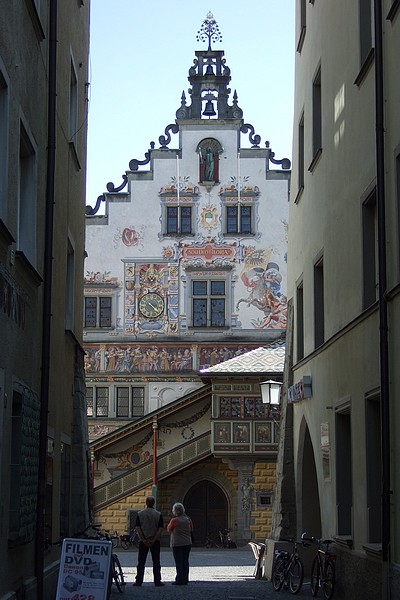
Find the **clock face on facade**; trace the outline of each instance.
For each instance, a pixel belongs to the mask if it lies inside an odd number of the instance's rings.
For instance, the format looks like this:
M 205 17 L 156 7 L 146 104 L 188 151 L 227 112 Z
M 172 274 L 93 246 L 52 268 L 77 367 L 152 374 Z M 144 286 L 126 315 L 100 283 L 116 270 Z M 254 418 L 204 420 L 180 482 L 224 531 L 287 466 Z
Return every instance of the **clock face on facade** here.
M 158 293 L 150 292 L 143 295 L 139 300 L 139 309 L 142 315 L 147 318 L 157 318 L 163 313 L 164 309 L 164 300 Z

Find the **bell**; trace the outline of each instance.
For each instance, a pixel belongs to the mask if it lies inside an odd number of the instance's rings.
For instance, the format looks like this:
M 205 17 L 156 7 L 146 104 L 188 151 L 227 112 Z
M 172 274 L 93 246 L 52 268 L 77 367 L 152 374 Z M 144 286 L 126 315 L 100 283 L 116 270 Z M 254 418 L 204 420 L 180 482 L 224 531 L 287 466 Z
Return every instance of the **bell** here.
M 206 75 L 214 75 L 214 74 L 213 70 L 212 65 L 209 64 L 207 67 L 205 74 Z
M 215 116 L 216 114 L 212 100 L 207 100 L 205 107 L 205 108 L 202 114 L 207 117 Z

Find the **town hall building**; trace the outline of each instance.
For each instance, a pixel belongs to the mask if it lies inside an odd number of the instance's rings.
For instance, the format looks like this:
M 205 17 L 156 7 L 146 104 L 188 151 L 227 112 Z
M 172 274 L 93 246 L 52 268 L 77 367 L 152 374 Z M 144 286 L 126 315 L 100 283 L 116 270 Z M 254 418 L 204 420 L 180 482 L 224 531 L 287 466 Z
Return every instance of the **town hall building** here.
M 213 49 L 220 37 L 218 25 L 209 12 L 197 37 L 207 45 L 207 50 L 197 50 L 188 74 L 189 90 L 183 93 L 174 120 L 141 159 L 132 159 L 120 183 L 109 183 L 94 207 L 87 207 L 84 325 L 84 341 L 88 412 L 94 476 L 96 520 L 114 529 L 128 529 L 132 510 L 143 507 L 145 494 L 156 493 L 158 507 L 169 514 L 172 502 L 182 500 L 199 526 L 207 517 L 215 532 L 221 525 L 232 530 L 234 539 L 242 540 L 269 535 L 267 513 L 272 501 L 279 426 L 278 416 L 261 399 L 259 383 L 268 378 L 282 380 L 287 312 L 286 264 L 290 160 L 276 158 L 267 140 L 263 145 L 253 126 L 244 120 L 236 89 L 231 96 L 231 74 L 222 50 Z M 212 532 L 202 529 L 199 542 Z M 105 214 L 97 214 L 101 205 Z

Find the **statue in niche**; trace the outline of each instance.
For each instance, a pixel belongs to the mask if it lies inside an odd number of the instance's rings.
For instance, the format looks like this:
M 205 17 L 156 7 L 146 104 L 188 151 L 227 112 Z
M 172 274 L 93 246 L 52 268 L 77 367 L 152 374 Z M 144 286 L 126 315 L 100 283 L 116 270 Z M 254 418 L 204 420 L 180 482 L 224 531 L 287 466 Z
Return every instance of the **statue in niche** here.
M 205 180 L 208 181 L 214 181 L 214 155 L 210 147 L 209 146 L 206 150 L 205 163 Z
M 212 138 L 208 138 L 201 141 L 196 150 L 199 155 L 199 181 L 206 184 L 209 183 L 215 184 L 219 179 L 219 155 L 222 151 L 222 147 L 218 141 Z
M 201 179 L 203 181 L 212 182 L 216 180 L 214 179 L 215 173 L 215 157 L 211 147 L 207 146 L 206 148 L 202 148 L 200 152 L 200 169 L 202 174 Z
M 251 505 L 251 501 L 252 489 L 251 482 L 250 478 L 246 477 L 244 481 L 242 487 L 241 485 L 242 497 L 242 509 L 245 513 L 249 511 L 250 511 Z

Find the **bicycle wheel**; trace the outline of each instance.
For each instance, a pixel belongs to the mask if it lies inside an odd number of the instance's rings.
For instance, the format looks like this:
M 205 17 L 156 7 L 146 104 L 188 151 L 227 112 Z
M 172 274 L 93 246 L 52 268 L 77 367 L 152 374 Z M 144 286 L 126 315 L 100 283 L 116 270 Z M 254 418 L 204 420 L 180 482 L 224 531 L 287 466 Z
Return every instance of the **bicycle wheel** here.
M 126 536 L 121 536 L 121 542 L 120 540 L 121 546 L 124 550 L 127 550 L 129 547 L 130 543 Z
M 112 562 L 113 578 L 119 592 L 122 593 L 124 592 L 124 585 L 125 585 L 123 572 L 122 569 L 119 559 L 117 555 L 113 554 L 112 557 Z
M 317 595 L 319 587 L 320 573 L 320 568 L 319 561 L 317 556 L 315 556 L 313 560 L 311 571 L 311 590 L 312 594 L 314 597 Z
M 325 565 L 325 576 L 321 583 L 324 595 L 326 600 L 330 600 L 333 595 L 335 587 L 335 564 L 333 560 L 328 559 Z
M 296 557 L 290 566 L 288 574 L 289 588 L 292 594 L 297 594 L 300 590 L 302 586 L 303 582 L 304 574 L 304 567 L 301 559 Z
M 282 587 L 284 582 L 284 575 L 286 564 L 286 557 L 278 555 L 275 559 L 272 571 L 271 579 L 273 587 L 275 591 L 279 591 Z

